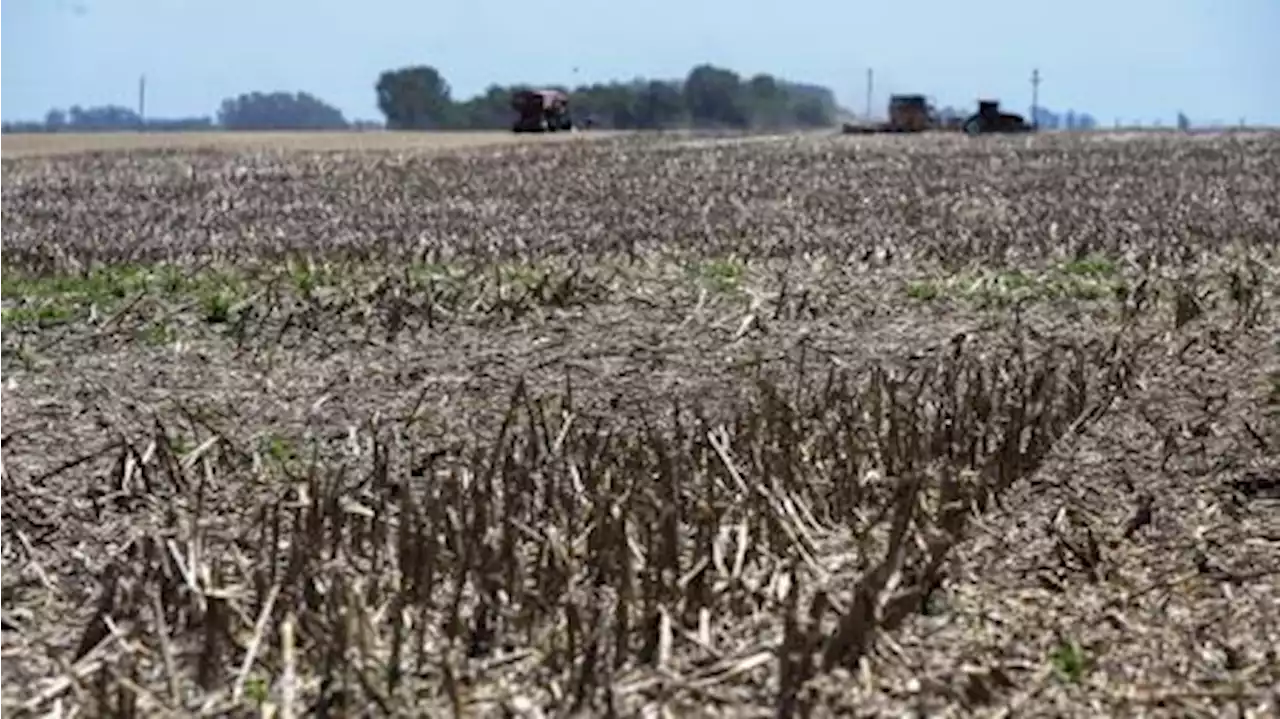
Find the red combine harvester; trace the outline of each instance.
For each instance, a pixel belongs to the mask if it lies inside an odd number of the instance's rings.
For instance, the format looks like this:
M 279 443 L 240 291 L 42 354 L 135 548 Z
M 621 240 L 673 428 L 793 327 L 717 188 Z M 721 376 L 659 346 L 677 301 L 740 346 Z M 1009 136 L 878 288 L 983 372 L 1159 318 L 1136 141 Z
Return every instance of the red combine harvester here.
M 512 95 L 512 107 L 519 115 L 513 127 L 513 132 L 550 132 L 571 130 L 573 126 L 569 111 L 569 98 L 567 94 L 558 90 L 548 89 L 544 90 L 519 90 Z

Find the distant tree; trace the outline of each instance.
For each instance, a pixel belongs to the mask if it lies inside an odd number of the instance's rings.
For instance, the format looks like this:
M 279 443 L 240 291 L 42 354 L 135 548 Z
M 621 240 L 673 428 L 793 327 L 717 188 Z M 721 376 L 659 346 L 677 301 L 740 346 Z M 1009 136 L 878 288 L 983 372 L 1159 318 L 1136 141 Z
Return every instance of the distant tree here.
M 213 123 L 210 117 L 156 118 L 143 119 L 133 110 L 119 106 L 82 107 L 77 105 L 65 110 L 54 108 L 47 111 L 43 121 L 28 121 L 4 124 L 4 132 L 58 132 L 62 131 L 91 132 L 133 131 L 140 130 L 160 132 L 169 131 L 195 131 L 213 129 Z
M 571 106 L 578 115 L 583 118 L 590 117 L 594 125 L 602 127 L 621 129 L 643 127 L 640 116 L 641 110 L 638 95 L 634 87 L 618 83 L 598 83 L 593 85 L 577 87 L 570 95 Z
M 787 126 L 792 118 L 790 103 L 791 99 L 786 91 L 772 75 L 762 73 L 754 76 L 748 80 L 745 87 L 746 101 L 750 107 L 753 126 L 771 129 Z
M 747 127 L 750 119 L 745 102 L 746 98 L 740 78 L 735 72 L 708 64 L 702 64 L 691 70 L 684 83 L 683 93 L 690 118 L 695 126 L 741 128 Z
M 575 123 L 620 129 L 656 129 L 682 126 L 743 128 L 832 126 L 840 110 L 830 89 L 816 85 L 790 82 L 762 73 L 744 83 L 735 72 L 705 63 L 692 69 L 684 80 L 637 79 L 627 82 L 594 83 L 571 89 L 553 84 L 490 85 L 479 95 L 463 101 L 454 101 L 448 84 L 436 69 L 423 65 L 381 72 L 375 84 L 379 106 L 390 128 L 510 128 L 516 114 L 511 106 L 511 94 L 520 89 L 556 89 L 569 92 Z
M 347 123 L 340 110 L 307 93 L 273 92 L 269 93 L 254 92 L 223 100 L 217 114 L 218 124 L 228 130 L 327 130 L 346 129 Z
M 456 108 L 446 114 L 452 126 L 474 129 L 499 129 L 509 127 L 512 121 L 511 90 L 492 83 L 484 93 L 464 102 L 457 104 Z
M 1036 107 L 1033 120 L 1039 128 L 1049 130 L 1055 130 L 1060 127 L 1062 118 L 1057 114 L 1044 107 Z
M 813 84 L 779 81 L 790 100 L 793 121 L 801 126 L 814 127 L 832 125 L 839 110 L 834 94 L 829 88 Z
M 684 121 L 686 114 L 684 101 L 679 83 L 651 80 L 642 83 L 635 89 L 634 117 L 637 127 L 647 129 L 658 129 L 676 126 Z
M 384 71 L 379 77 L 375 86 L 378 107 L 385 117 L 389 129 L 426 129 L 448 127 L 454 120 L 450 86 L 435 68 L 423 65 Z
M 135 130 L 142 126 L 142 119 L 134 110 L 121 106 L 109 105 L 84 108 L 75 104 L 67 112 L 67 129 L 82 132 L 90 132 Z
M 44 123 L 46 131 L 55 132 L 65 129 L 67 123 L 67 114 L 63 110 L 56 108 L 52 108 L 46 114 Z
M 836 108 L 834 101 L 829 102 L 820 97 L 809 95 L 805 95 L 795 100 L 791 108 L 792 120 L 794 125 L 805 128 L 817 128 L 833 125 Z
M 1189 131 L 1191 128 L 1191 120 L 1182 112 L 1180 110 L 1177 114 L 1177 126 L 1180 131 L 1185 132 Z

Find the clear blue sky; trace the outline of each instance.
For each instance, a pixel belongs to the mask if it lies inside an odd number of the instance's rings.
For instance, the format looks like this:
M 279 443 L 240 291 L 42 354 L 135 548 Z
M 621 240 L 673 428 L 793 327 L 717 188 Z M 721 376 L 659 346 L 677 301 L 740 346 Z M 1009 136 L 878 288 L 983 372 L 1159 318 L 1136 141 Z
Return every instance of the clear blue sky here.
M 432 63 L 446 76 L 458 97 L 475 94 L 491 82 L 560 82 L 683 76 L 695 63 L 712 62 L 746 73 L 762 71 L 833 87 L 843 105 L 862 111 L 866 66 L 876 67 L 875 107 L 882 112 L 889 91 L 922 92 L 945 104 L 969 107 L 977 96 L 997 96 L 1012 109 L 1024 111 L 1030 104 L 1029 74 L 1036 65 L 1042 72 L 1041 104 L 1056 110 L 1071 108 L 1093 112 L 1104 125 L 1116 118 L 1171 121 L 1180 108 L 1196 120 L 1280 122 L 1280 0 L 878 0 L 651 0 L 639 3 L 466 0 L 4 0 L 0 17 L 3 119 L 40 118 L 50 106 L 117 104 L 135 106 L 138 75 L 148 76 L 148 116 L 211 115 L 222 98 L 251 90 L 307 90 L 338 106 L 351 118 L 378 118 L 372 86 L 379 71 L 407 64 Z

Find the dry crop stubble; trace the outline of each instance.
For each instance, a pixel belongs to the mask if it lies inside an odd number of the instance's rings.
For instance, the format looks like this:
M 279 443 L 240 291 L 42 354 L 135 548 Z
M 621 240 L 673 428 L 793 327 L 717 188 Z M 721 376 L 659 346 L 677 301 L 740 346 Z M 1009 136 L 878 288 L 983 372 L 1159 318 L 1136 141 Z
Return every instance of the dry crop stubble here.
M 622 134 L 610 131 L 532 136 L 500 131 L 475 131 L 409 132 L 389 131 L 347 132 L 263 132 L 67 133 L 5 134 L 3 152 L 4 158 L 25 158 L 105 152 L 109 153 L 164 150 L 179 152 L 207 150 L 241 151 L 274 150 L 319 152 L 324 151 L 455 151 L 523 143 L 552 143 L 590 140 Z
M 1270 487 L 1278 429 L 1275 316 L 1278 140 L 1266 135 L 1096 143 L 1084 138 L 805 138 L 684 145 L 645 137 L 443 154 L 197 150 L 4 160 L 4 703 L 15 712 L 74 705 L 94 713 L 546 713 L 828 714 L 854 704 L 871 713 L 1141 712 L 1264 709 L 1275 674 L 1262 633 L 1239 632 L 1277 598 Z M 1171 620 L 1146 603 L 1182 562 L 1199 567 L 1194 542 L 1212 565 Z M 1204 644 L 1153 639 L 1193 627 L 1232 650 L 1230 666 L 1199 670 Z M 1124 526 L 1153 494 L 1156 530 Z M 1232 586 L 1234 613 L 1202 592 Z M 1138 460 L 1157 434 L 1167 461 Z M 1226 452 L 1229 468 L 1202 459 Z

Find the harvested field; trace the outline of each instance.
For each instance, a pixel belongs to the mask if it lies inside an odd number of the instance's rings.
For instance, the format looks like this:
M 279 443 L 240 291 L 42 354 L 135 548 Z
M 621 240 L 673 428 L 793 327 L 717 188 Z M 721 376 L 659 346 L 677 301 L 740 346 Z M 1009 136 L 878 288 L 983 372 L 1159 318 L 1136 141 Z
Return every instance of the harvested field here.
M 3 160 L 3 708 L 15 716 L 76 709 L 89 715 L 837 716 L 1265 716 L 1280 712 L 1280 135 L 1200 137 L 802 137 L 764 142 L 681 143 L 641 136 L 439 152 L 245 146 Z
M 3 141 L 3 158 L 37 157 L 103 152 L 172 150 L 178 151 L 215 150 L 256 151 L 400 151 L 455 150 L 509 145 L 516 143 L 553 143 L 616 136 L 623 133 L 600 131 L 533 136 L 501 131 L 406 132 L 387 131 L 348 132 L 208 132 L 7 134 Z

